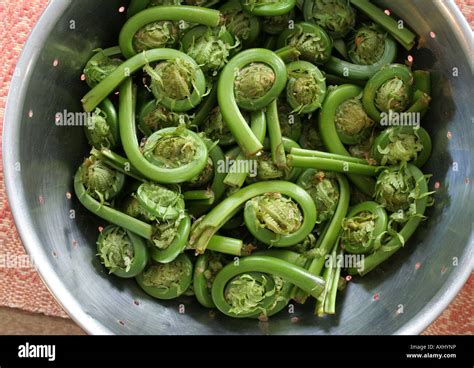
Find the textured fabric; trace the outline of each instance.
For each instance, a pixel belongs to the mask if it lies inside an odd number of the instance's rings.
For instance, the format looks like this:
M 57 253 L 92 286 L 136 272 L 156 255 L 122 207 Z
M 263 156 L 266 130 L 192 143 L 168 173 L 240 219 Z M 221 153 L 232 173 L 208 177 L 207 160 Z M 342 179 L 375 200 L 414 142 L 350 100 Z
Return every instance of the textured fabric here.
M 7 202 L 3 180 L 3 161 L 0 161 L 0 305 L 24 309 L 29 311 L 43 313 L 47 315 L 66 317 L 67 315 L 56 302 L 42 282 L 37 273 L 26 265 L 22 268 L 12 266 L 24 261 L 24 251 L 13 222 L 12 216 Z M 0 0 L 0 16 L 2 20 L 0 24 L 0 125 L 3 125 L 4 109 L 10 81 L 14 71 L 17 59 L 30 31 L 47 4 L 47 0 Z M 473 309 L 472 297 L 473 293 L 474 277 L 471 277 L 462 291 L 440 317 L 426 330 L 424 334 L 474 334 Z M 474 24 L 474 0 L 456 1 L 473 27 Z

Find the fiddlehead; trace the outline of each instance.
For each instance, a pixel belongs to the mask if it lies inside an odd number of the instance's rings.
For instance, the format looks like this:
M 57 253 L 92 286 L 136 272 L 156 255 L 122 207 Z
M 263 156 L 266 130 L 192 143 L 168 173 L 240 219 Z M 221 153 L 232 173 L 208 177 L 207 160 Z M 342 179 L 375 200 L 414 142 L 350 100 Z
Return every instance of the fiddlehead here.
M 228 31 L 235 37 L 245 46 L 249 46 L 256 41 L 260 33 L 260 20 L 256 17 L 244 11 L 239 1 L 240 0 L 231 0 L 223 4 L 219 9 L 222 14 L 223 14 L 225 25 Z
M 165 221 L 154 226 L 154 232 L 150 244 L 150 255 L 153 260 L 160 263 L 169 263 L 173 261 L 185 250 L 191 227 L 191 218 L 187 215 L 183 215 L 178 220 L 172 221 Z
M 406 127 L 391 127 L 383 131 L 375 140 L 372 146 L 372 157 L 382 165 L 395 165 L 403 163 L 412 162 L 415 166 L 422 167 L 428 159 L 431 153 L 432 144 L 431 139 L 426 130 L 422 128 Z
M 369 137 L 373 129 L 374 122 L 366 113 L 361 102 L 362 94 L 347 100 L 338 106 L 335 115 L 335 124 L 338 135 L 342 143 L 349 145 L 357 144 Z
M 239 0 L 244 10 L 252 14 L 259 16 L 280 16 L 288 13 L 293 10 L 296 4 L 296 0 Z
M 103 50 L 101 49 L 95 50 L 96 54 L 88 61 L 84 69 L 84 73 L 85 79 L 89 87 L 93 88 L 114 71 L 123 61 L 118 58 L 113 57 L 121 54 L 119 47 L 114 47 Z
M 260 99 L 266 95 L 274 85 L 276 77 L 275 73 L 272 68 L 264 63 L 252 63 L 239 70 L 235 78 L 234 87 L 236 103 L 242 107 L 251 105 L 254 100 Z
M 285 63 L 274 53 L 265 49 L 251 49 L 242 52 L 232 58 L 221 73 L 218 83 L 218 100 L 223 116 L 242 151 L 247 156 L 254 156 L 263 148 L 261 143 L 257 138 L 248 125 L 240 111 L 239 107 L 249 111 L 261 110 L 277 98 L 285 87 L 287 79 Z M 266 75 L 253 75 L 248 72 L 262 70 Z M 263 80 L 264 88 L 259 84 Z M 252 91 L 252 86 L 259 92 Z M 258 96 L 256 99 L 251 96 Z
M 159 62 L 165 64 L 160 69 L 167 67 L 172 72 L 178 74 L 166 76 L 172 80 L 177 79 L 183 85 L 177 86 L 168 86 L 164 89 L 165 95 L 160 95 L 158 99 L 165 107 L 172 108 L 176 111 L 186 111 L 199 104 L 206 91 L 206 81 L 204 75 L 199 67 L 194 60 L 187 55 L 179 51 L 171 49 L 154 49 L 137 55 L 124 62 L 119 66 L 109 75 L 83 97 L 82 101 L 85 112 L 93 111 L 104 99 L 118 88 L 132 74 L 138 70 L 146 66 L 146 69 L 156 76 L 154 70 L 149 63 Z M 176 101 L 165 94 L 177 95 L 185 93 L 191 82 L 193 89 L 187 99 Z M 155 81 L 155 92 L 159 91 L 160 83 L 159 79 Z M 182 77 L 190 73 L 190 80 Z M 165 62 L 171 60 L 171 65 Z M 183 66 L 182 70 L 179 65 Z M 172 66 L 176 63 L 176 67 Z
M 199 253 L 203 253 L 209 241 L 210 237 L 216 233 L 227 221 L 235 215 L 244 203 L 253 198 L 266 193 L 280 193 L 285 196 L 294 199 L 298 204 L 303 214 L 303 221 L 300 227 L 294 232 L 288 235 L 275 234 L 270 231 L 263 231 L 252 235 L 257 236 L 264 235 L 264 241 L 268 244 L 275 246 L 288 246 L 296 244 L 304 239 L 308 233 L 310 233 L 314 225 L 316 218 L 316 208 L 311 198 L 307 192 L 293 183 L 280 181 L 269 181 L 250 185 L 238 191 L 221 202 L 208 213 L 193 229 L 190 238 L 189 245 Z M 247 225 L 252 223 L 254 226 L 256 222 L 246 221 Z M 249 210 L 248 213 L 250 215 L 254 212 Z
M 294 46 L 299 52 L 303 60 L 319 65 L 323 64 L 330 59 L 333 46 L 333 42 L 327 33 L 320 27 L 315 24 L 306 22 L 301 22 L 295 25 L 294 29 L 288 29 L 280 35 L 277 44 L 279 48 L 286 46 Z
M 379 122 L 382 118 L 381 112 L 388 113 L 389 111 L 400 112 L 404 111 L 411 103 L 413 93 L 412 88 L 413 80 L 413 76 L 411 72 L 406 66 L 398 64 L 392 64 L 384 67 L 370 78 L 365 87 L 362 100 L 364 108 L 367 113 L 374 121 Z
M 319 296 L 324 288 L 324 283 L 321 278 L 312 275 L 301 267 L 284 260 L 270 256 L 261 255 L 245 257 L 237 263 L 231 263 L 226 266 L 217 274 L 212 287 L 212 299 L 218 309 L 224 314 L 238 318 L 256 318 L 260 316 L 267 317 L 277 305 L 279 300 L 274 298 L 276 294 L 283 298 L 281 292 L 284 286 L 282 280 L 300 287 L 315 297 Z
M 160 44 L 165 45 L 169 42 L 175 42 L 176 36 L 175 22 L 183 21 L 213 27 L 219 26 L 221 19 L 221 14 L 216 10 L 192 6 L 158 6 L 149 8 L 134 15 L 127 20 L 120 33 L 119 38 L 119 44 L 123 54 L 127 58 L 131 58 L 142 50 L 134 49 L 138 40 L 140 47 L 147 47 Z M 136 33 L 144 35 L 139 38 Z
M 356 21 L 356 15 L 348 0 L 305 0 L 303 9 L 305 21 L 309 22 L 313 22 L 321 27 L 329 33 L 335 39 L 344 37 L 354 26 Z
M 104 148 L 114 149 L 118 145 L 120 140 L 117 114 L 113 104 L 109 99 L 105 99 L 101 104 L 89 117 L 85 129 L 85 133 L 90 145 L 95 148 L 99 149 Z
M 245 223 L 252 234 L 259 240 L 267 244 L 271 245 L 276 236 L 288 236 L 298 231 L 302 225 L 303 219 L 303 215 L 295 202 L 288 198 L 283 196 L 279 193 L 264 193 L 266 194 L 253 198 L 246 202 L 244 213 Z
M 215 28 L 210 28 L 203 26 L 192 27 L 182 38 L 181 41 L 183 51 L 194 59 L 205 73 L 211 76 L 216 76 L 219 72 L 227 63 L 232 49 L 239 45 L 234 40 L 233 36 L 227 31 L 225 27 Z
M 387 36 L 380 28 L 380 27 L 374 24 L 364 25 L 355 31 L 349 42 L 348 49 L 348 55 L 352 63 L 360 65 L 369 65 L 377 63 L 383 56 L 385 51 L 386 46 L 385 39 Z
M 178 23 L 165 20 L 147 24 L 136 32 L 133 37 L 133 45 L 134 49 L 137 53 L 156 48 L 171 48 L 175 47 L 178 41 L 179 32 Z
M 144 271 L 136 277 L 136 280 L 139 285 L 146 293 L 155 298 L 160 299 L 173 299 L 178 297 L 187 291 L 191 284 L 193 271 L 193 265 L 187 254 L 181 254 L 172 262 L 163 264 L 161 263 L 151 263 Z
M 363 254 L 370 253 L 380 245 L 381 238 L 387 230 L 388 220 L 386 212 L 382 206 L 375 202 L 370 201 L 363 202 L 352 208 L 342 223 L 342 227 L 341 240 L 343 249 L 348 253 L 359 254 Z
M 164 61 L 157 64 L 154 69 L 149 66 L 145 66 L 145 70 L 151 79 L 150 88 L 157 102 L 170 110 L 180 112 L 191 110 L 199 104 L 203 96 L 202 92 L 203 90 L 201 74 L 199 67 L 193 62 L 183 59 L 177 59 Z
M 121 173 L 109 167 L 105 163 L 94 156 L 91 156 L 85 160 L 80 169 L 81 180 L 88 194 L 101 202 L 109 201 L 115 197 L 123 188 L 125 180 L 125 176 Z
M 394 222 L 400 226 L 399 231 L 395 231 L 392 224 L 389 223 L 388 239 L 384 239 L 380 247 L 370 255 L 364 258 L 364 262 L 356 268 L 350 269 L 350 273 L 359 273 L 361 276 L 367 274 L 398 251 L 414 233 L 421 222 L 424 218 L 424 213 L 426 208 L 431 202 L 426 177 L 416 166 L 409 164 L 398 166 L 394 166 L 381 173 L 376 188 L 376 200 L 383 205 L 389 211 L 397 211 L 390 216 L 390 222 Z
M 386 15 L 384 11 L 368 1 L 369 0 L 351 0 L 352 5 L 356 7 L 364 13 L 376 23 L 379 24 L 397 40 L 405 49 L 410 50 L 415 44 L 416 35 L 412 32 L 406 27 L 400 27 L 398 22 L 394 19 Z
M 326 93 L 326 85 L 324 76 L 318 68 L 309 62 L 302 61 L 298 61 L 287 64 L 288 76 L 288 81 L 286 89 L 286 97 L 289 104 L 293 109 L 293 111 L 299 114 L 305 114 L 313 112 L 321 107 L 323 101 Z
M 132 278 L 142 272 L 146 265 L 148 260 L 148 254 L 144 240 L 131 232 L 117 226 L 109 225 L 101 232 L 97 241 L 97 252 L 102 264 L 112 273 L 117 276 L 123 278 Z
M 383 171 L 379 176 L 376 185 L 375 196 L 375 200 L 387 209 L 391 213 L 390 218 L 391 222 L 402 224 L 408 222 L 414 217 L 424 218 L 418 213 L 417 202 L 420 199 L 425 199 L 430 195 L 424 188 L 424 184 L 426 180 L 425 176 L 414 175 L 413 172 L 419 173 L 420 171 L 414 165 L 408 164 L 403 164 L 398 166 L 393 166 Z
M 351 98 L 359 96 L 363 89 L 355 85 L 349 85 L 345 84 L 337 87 L 328 92 L 328 93 L 319 114 L 319 124 L 320 134 L 324 144 L 328 151 L 335 154 L 346 156 L 350 158 L 350 154 L 342 143 L 339 137 L 334 123 L 336 111 L 340 104 Z M 369 195 L 373 195 L 375 183 L 372 179 L 351 174 L 347 176 L 357 187 L 362 192 Z
M 312 198 L 318 210 L 316 223 L 322 223 L 332 218 L 336 209 L 339 198 L 339 190 L 335 174 L 330 172 L 319 171 L 314 169 L 307 169 L 302 173 L 298 179 L 297 184 L 308 192 Z
M 160 220 L 176 220 L 184 213 L 184 201 L 182 195 L 178 189 L 173 190 L 157 184 L 149 183 L 143 183 L 137 190 L 136 196 L 141 206 L 153 216 Z
M 136 134 L 133 90 L 131 80 L 127 80 L 121 87 L 120 102 L 120 132 L 124 149 L 132 165 L 146 177 L 152 180 L 163 183 L 182 183 L 195 177 L 203 170 L 207 163 L 208 153 L 206 144 L 197 134 L 186 129 L 182 126 L 175 128 L 166 128 L 152 134 L 146 141 L 141 150 L 139 146 Z

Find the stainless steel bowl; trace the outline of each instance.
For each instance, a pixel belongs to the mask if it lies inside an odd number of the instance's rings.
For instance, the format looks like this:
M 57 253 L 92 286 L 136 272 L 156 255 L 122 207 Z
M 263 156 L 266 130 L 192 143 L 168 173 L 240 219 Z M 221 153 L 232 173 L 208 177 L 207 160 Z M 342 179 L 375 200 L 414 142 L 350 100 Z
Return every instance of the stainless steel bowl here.
M 119 10 L 127 1 L 53 0 L 35 28 L 24 50 L 12 83 L 5 120 L 3 147 L 5 177 L 10 203 L 20 235 L 29 254 L 34 257 L 41 276 L 59 302 L 74 320 L 90 334 L 418 334 L 436 318 L 459 291 L 472 270 L 473 236 L 473 126 L 474 108 L 472 98 L 473 85 L 472 64 L 473 35 L 461 13 L 451 1 L 378 1 L 404 19 L 425 40 L 423 48 L 413 53 L 416 67 L 433 70 L 434 101 L 429 116 L 425 118 L 424 125 L 431 133 L 434 145 L 433 155 L 425 171 L 433 174 L 429 187 L 439 183 L 435 205 L 413 239 L 388 262 L 365 278 L 354 280 L 339 298 L 337 316 L 320 320 L 312 316 L 311 306 L 295 306 L 295 314 L 283 312 L 262 324 L 252 320 L 233 320 L 220 315 L 211 318 L 207 311 L 191 300 L 159 302 L 145 295 L 133 281 L 124 281 L 107 275 L 95 257 L 95 243 L 99 221 L 82 208 L 74 196 L 69 200 L 67 193 L 73 193 L 72 180 L 74 172 L 88 151 L 81 127 L 56 127 L 55 114 L 64 110 L 81 112 L 79 99 L 85 92 L 84 83 L 80 81 L 81 70 L 93 48 L 116 45 L 117 33 L 125 17 Z M 179 302 L 185 306 L 185 313 L 179 313 Z M 290 322 L 293 316 L 300 317 L 297 323 Z

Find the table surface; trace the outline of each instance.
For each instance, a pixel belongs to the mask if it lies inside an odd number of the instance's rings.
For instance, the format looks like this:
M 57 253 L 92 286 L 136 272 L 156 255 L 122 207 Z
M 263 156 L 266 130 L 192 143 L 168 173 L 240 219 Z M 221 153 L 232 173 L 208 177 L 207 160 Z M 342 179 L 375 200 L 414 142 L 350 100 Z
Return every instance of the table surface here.
M 31 272 L 23 284 L 20 284 L 16 294 L 4 295 L 0 292 L 0 335 L 21 334 L 50 334 L 55 335 L 84 334 L 84 331 L 73 322 L 55 302 L 35 273 Z M 0 0 L 0 14 L 3 20 L 0 24 L 0 44 L 5 52 L 0 53 L 0 126 L 3 125 L 4 108 L 10 79 L 13 73 L 16 61 L 31 29 L 47 3 L 47 0 Z M 474 277 L 471 276 L 464 288 L 450 305 L 436 321 L 426 330 L 423 334 L 474 334 L 474 309 L 472 301 L 474 282 Z M 4 191 L 3 176 L 3 164 L 0 159 L 0 253 L 7 252 L 13 248 L 17 250 L 22 247 L 15 229 Z M 457 0 L 460 6 L 469 22 L 473 24 L 474 0 Z M 0 291 L 2 291 L 1 285 L 9 282 L 12 276 L 0 268 Z M 33 286 L 39 290 L 33 296 L 28 294 L 24 289 Z M 24 299 L 18 298 L 17 294 L 22 294 Z M 3 305 L 12 306 L 17 308 L 1 307 Z

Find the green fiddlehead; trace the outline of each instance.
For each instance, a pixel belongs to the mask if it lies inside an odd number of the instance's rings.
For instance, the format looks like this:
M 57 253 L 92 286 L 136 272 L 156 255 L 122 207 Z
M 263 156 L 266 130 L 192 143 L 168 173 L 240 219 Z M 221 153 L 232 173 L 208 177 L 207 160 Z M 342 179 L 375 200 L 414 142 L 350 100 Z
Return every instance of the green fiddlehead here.
M 257 39 L 260 33 L 261 26 L 259 18 L 258 18 L 243 10 L 239 0 L 231 0 L 223 4 L 219 9 L 222 14 L 223 14 L 225 25 L 228 31 L 242 43 L 246 47 L 252 45 Z
M 347 216 L 342 223 L 341 241 L 343 249 L 348 253 L 359 254 L 363 254 L 370 253 L 380 245 L 382 235 L 387 231 L 388 219 L 386 212 L 382 206 L 375 202 L 369 201 L 360 203 L 350 210 Z
M 130 17 L 122 28 L 119 37 L 119 44 L 123 54 L 127 58 L 131 58 L 142 50 L 136 50 L 134 46 L 138 39 L 137 34 L 145 27 L 143 40 L 139 40 L 141 46 L 149 47 L 164 42 L 164 46 L 168 42 L 174 41 L 174 22 L 180 21 L 201 24 L 206 26 L 215 27 L 219 25 L 221 21 L 221 15 L 219 11 L 215 10 L 192 6 L 175 5 L 177 6 L 158 6 L 149 8 Z
M 114 105 L 109 99 L 105 99 L 101 104 L 89 117 L 85 129 L 85 133 L 90 145 L 95 148 L 99 149 L 104 148 L 114 149 L 118 145 L 120 140 L 118 122 L 118 117 Z
M 187 254 L 181 254 L 173 261 L 169 263 L 152 263 L 145 269 L 143 273 L 139 274 L 136 278 L 138 284 L 146 293 L 155 298 L 160 299 L 173 299 L 178 297 L 186 292 L 190 286 L 192 281 L 193 265 Z
M 275 306 L 274 296 L 278 289 L 282 289 L 282 279 L 303 289 L 315 297 L 319 296 L 324 288 L 324 283 L 321 278 L 312 275 L 301 267 L 284 260 L 268 256 L 250 256 L 240 260 L 237 264 L 231 263 L 226 266 L 217 274 L 212 287 L 212 298 L 217 308 L 224 314 L 238 318 L 266 316 L 271 306 Z
M 201 69 L 207 74 L 211 76 L 216 76 L 219 72 L 226 64 L 231 54 L 232 49 L 236 48 L 239 45 L 234 40 L 233 36 L 227 31 L 225 27 L 215 28 L 210 28 L 203 26 L 192 27 L 182 38 L 181 41 L 182 49 L 200 65 Z
M 430 157 L 432 145 L 431 139 L 426 130 L 422 128 L 408 127 L 390 127 L 383 131 L 375 140 L 372 146 L 372 157 L 382 165 L 395 165 L 403 163 L 412 162 L 415 166 L 422 167 Z
M 307 22 L 313 22 L 327 31 L 335 39 L 344 37 L 355 25 L 356 19 L 355 11 L 347 0 L 305 0 L 303 9 L 304 17 Z
M 305 114 L 313 112 L 322 106 L 322 103 L 326 94 L 326 87 L 325 78 L 319 69 L 311 63 L 304 61 L 298 61 L 287 64 L 288 76 L 288 81 L 286 89 L 286 97 L 289 104 L 293 109 L 293 111 L 299 114 Z
M 252 14 L 259 16 L 280 16 L 288 13 L 292 11 L 296 4 L 296 0 L 239 0 L 244 10 Z
M 303 60 L 319 65 L 323 64 L 330 59 L 333 46 L 332 40 L 330 37 L 322 28 L 315 24 L 306 22 L 300 22 L 295 25 L 294 29 L 288 29 L 280 34 L 277 45 L 280 48 L 287 46 L 293 46 L 299 51 Z
M 334 173 L 321 171 L 314 169 L 306 169 L 300 176 L 297 181 L 297 184 L 307 191 L 312 198 L 318 210 L 316 223 L 322 223 L 332 218 L 336 209 L 339 198 L 339 189 L 337 183 L 336 177 Z
M 105 202 L 110 200 L 117 196 L 124 186 L 125 176 L 121 173 L 109 167 L 105 163 L 94 156 L 91 156 L 85 160 L 80 169 L 81 180 L 87 193 L 94 198 L 101 202 Z
M 189 111 L 198 105 L 202 101 L 203 82 L 201 72 L 199 68 L 194 61 L 190 63 L 188 59 L 179 58 L 158 63 L 154 69 L 147 65 L 144 69 L 151 79 L 150 88 L 158 104 L 160 104 L 172 111 L 180 112 Z
M 357 144 L 369 137 L 373 129 L 374 122 L 366 113 L 361 102 L 362 94 L 347 100 L 338 106 L 335 116 L 335 124 L 338 135 L 342 143 L 349 145 Z
M 374 64 L 382 58 L 386 47 L 385 39 L 387 36 L 378 26 L 374 24 L 364 25 L 355 31 L 349 42 L 348 49 L 348 55 L 350 59 L 354 64 L 363 65 L 369 65 Z
M 121 56 L 121 50 L 117 47 L 113 47 L 106 49 L 98 49 L 93 51 L 97 53 L 87 62 L 87 63 L 84 69 L 84 73 L 85 79 L 89 87 L 93 88 L 114 71 L 123 61 L 119 59 L 114 56 Z
M 97 254 L 103 265 L 112 273 L 116 276 L 123 278 L 132 278 L 142 272 L 146 265 L 148 260 L 148 254 L 144 240 L 138 236 L 118 226 L 110 225 L 102 230 L 97 241 Z
M 133 45 L 134 49 L 137 53 L 157 48 L 171 48 L 175 47 L 178 41 L 179 31 L 178 24 L 175 22 L 165 20 L 147 24 L 136 32 L 133 37 Z
M 376 122 L 380 122 L 382 118 L 382 113 L 388 113 L 389 111 L 400 112 L 404 111 L 410 104 L 413 93 L 412 89 L 413 81 L 413 76 L 411 72 L 406 66 L 399 64 L 391 64 L 384 67 L 371 77 L 365 86 L 362 100 L 364 108 L 368 115 Z

